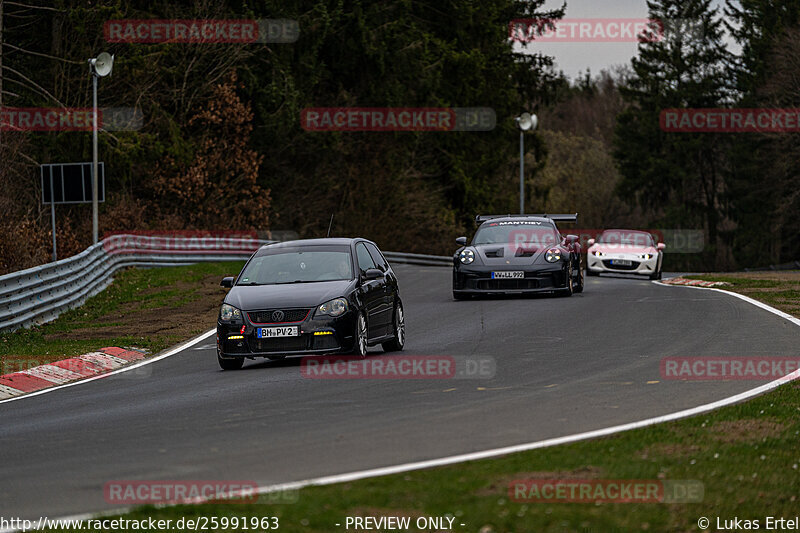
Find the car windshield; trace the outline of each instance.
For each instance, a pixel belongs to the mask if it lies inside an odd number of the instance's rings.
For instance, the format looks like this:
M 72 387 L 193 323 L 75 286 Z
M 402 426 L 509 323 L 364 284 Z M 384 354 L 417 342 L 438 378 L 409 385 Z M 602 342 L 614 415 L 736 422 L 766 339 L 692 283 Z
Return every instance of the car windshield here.
M 556 245 L 560 241 L 560 237 L 555 227 L 549 224 L 540 222 L 507 222 L 485 223 L 478 229 L 472 241 L 472 245 L 493 244 L 503 244 L 538 248 Z
M 248 264 L 243 272 L 237 285 L 258 285 L 304 283 L 340 280 L 348 280 L 353 278 L 351 256 L 348 248 L 337 250 L 290 249 L 270 252 L 254 257 Z
M 629 245 L 645 247 L 649 247 L 654 246 L 652 236 L 648 233 L 636 231 L 606 231 L 598 238 L 597 242 L 603 244 L 625 245 Z

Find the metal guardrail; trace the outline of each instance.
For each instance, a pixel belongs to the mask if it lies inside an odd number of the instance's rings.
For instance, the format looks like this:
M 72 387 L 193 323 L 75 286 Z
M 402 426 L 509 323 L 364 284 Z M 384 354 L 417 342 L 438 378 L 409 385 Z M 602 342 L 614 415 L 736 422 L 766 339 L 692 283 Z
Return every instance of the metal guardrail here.
M 113 274 L 123 268 L 131 266 L 148 267 L 181 265 L 208 261 L 247 260 L 259 246 L 268 242 L 255 239 L 186 237 L 159 237 L 139 235 L 113 235 L 72 257 L 55 262 L 0 276 L 0 331 L 11 330 L 47 322 L 54 319 L 64 311 L 80 306 L 89 298 L 106 288 L 113 280 Z
M 13 330 L 51 321 L 67 310 L 80 306 L 89 298 L 104 290 L 113 280 L 113 274 L 121 269 L 132 266 L 143 267 L 173 266 L 205 262 L 246 260 L 261 246 L 275 241 L 241 238 L 124 235 L 113 235 L 72 257 L 32 268 L 0 276 L 0 331 Z M 448 266 L 452 264 L 452 257 L 388 252 L 384 254 L 391 263 L 403 263 L 427 266 Z
M 428 266 L 453 266 L 453 257 L 419 254 L 392 252 L 383 252 L 384 255 L 390 263 L 401 263 Z

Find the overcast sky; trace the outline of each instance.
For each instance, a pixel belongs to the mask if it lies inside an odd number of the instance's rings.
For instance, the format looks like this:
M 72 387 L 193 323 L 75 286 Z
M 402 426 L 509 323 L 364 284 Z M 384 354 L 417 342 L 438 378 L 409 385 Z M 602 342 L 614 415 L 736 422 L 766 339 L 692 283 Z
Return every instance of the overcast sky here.
M 629 64 L 631 58 L 637 54 L 637 43 L 620 43 L 552 42 L 542 43 L 529 43 L 526 49 L 540 51 L 555 58 L 557 69 L 574 78 L 589 68 L 593 75 L 612 66 Z M 645 0 L 567 0 L 567 7 L 565 19 L 608 18 L 647 18 L 648 14 Z M 548 0 L 544 9 L 556 8 L 562 6 L 563 0 Z M 715 0 L 715 4 L 721 8 L 724 0 Z M 733 51 L 737 50 L 734 46 Z

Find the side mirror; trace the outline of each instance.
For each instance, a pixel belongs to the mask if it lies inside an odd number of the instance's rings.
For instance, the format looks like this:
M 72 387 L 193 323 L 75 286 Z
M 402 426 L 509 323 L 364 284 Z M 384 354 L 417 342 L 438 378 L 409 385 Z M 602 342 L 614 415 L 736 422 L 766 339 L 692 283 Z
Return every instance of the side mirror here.
M 374 280 L 382 277 L 383 276 L 383 272 L 379 269 L 375 268 L 369 268 L 364 274 L 364 278 L 367 280 Z
M 659 251 L 663 251 L 666 247 L 664 243 L 659 243 L 657 244 L 657 248 Z
M 460 246 L 466 246 L 467 244 L 467 238 L 464 236 L 460 237 L 459 236 L 456 240 L 456 243 Z
M 570 234 L 565 237 L 565 241 L 568 243 L 572 244 L 576 243 L 579 239 L 579 237 L 575 235 Z
M 234 283 L 234 277 L 224 277 L 221 282 L 219 286 L 226 288 L 232 288 Z
M 592 246 L 596 243 L 595 239 L 589 239 L 587 242 L 587 246 Z

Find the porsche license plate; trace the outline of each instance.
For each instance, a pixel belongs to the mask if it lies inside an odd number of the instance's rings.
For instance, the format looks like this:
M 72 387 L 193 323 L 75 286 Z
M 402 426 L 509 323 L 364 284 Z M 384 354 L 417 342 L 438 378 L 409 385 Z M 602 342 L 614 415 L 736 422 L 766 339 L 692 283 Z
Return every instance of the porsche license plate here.
M 524 271 L 500 271 L 498 272 L 491 272 L 491 279 L 523 279 L 525 274 Z
M 284 326 L 282 327 L 273 327 L 257 328 L 257 338 L 261 339 L 266 338 L 288 337 L 297 336 L 299 335 L 299 326 Z

